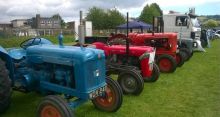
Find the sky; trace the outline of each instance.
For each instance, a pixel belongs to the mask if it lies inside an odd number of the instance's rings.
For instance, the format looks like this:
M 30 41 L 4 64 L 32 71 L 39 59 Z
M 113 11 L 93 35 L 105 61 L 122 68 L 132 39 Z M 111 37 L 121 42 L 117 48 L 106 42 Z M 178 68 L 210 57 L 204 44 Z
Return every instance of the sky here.
M 41 14 L 41 16 L 46 17 L 50 17 L 54 14 L 58 14 L 58 13 L 62 16 L 65 21 L 68 21 L 79 20 L 79 12 L 81 9 L 84 13 L 84 17 L 90 8 L 94 6 L 99 7 L 105 9 L 109 9 L 116 8 L 122 13 L 125 15 L 127 11 L 131 17 L 138 17 L 140 14 L 143 8 L 146 4 L 157 3 L 163 11 L 165 14 L 169 12 L 169 10 L 173 10 L 178 12 L 187 13 L 190 7 L 195 7 L 196 11 L 196 14 L 201 15 L 220 15 L 220 0 L 0 0 L 0 23 L 10 23 L 11 20 L 18 19 L 22 19 L 31 18 L 35 16 L 37 14 Z

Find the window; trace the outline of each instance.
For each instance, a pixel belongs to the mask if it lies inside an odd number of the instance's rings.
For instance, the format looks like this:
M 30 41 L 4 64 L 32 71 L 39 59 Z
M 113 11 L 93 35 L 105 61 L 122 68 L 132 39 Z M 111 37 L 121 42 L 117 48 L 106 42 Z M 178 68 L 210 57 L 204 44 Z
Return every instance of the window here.
M 188 22 L 188 17 L 186 16 L 177 16 L 176 19 L 176 26 L 187 26 Z

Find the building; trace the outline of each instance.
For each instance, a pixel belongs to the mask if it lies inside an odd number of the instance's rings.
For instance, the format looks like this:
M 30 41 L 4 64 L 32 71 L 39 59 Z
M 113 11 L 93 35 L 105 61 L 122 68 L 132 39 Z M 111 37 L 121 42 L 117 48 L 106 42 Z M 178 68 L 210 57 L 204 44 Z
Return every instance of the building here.
M 5 31 L 12 28 L 12 24 L 0 24 L 0 31 Z
M 75 27 L 75 21 L 70 21 L 72 22 L 67 22 L 66 28 L 69 29 L 74 29 Z
M 31 28 L 40 29 L 60 29 L 61 27 L 61 19 L 57 18 L 49 17 L 41 17 L 40 14 L 37 14 L 35 18 L 34 16 L 33 18 L 28 20 L 28 24 L 29 24 L 33 27 Z
M 50 35 L 55 33 L 60 32 L 61 28 L 61 20 L 60 18 L 52 17 L 41 17 L 40 14 L 36 14 L 36 17 L 35 17 L 28 19 L 16 19 L 11 21 L 12 27 L 14 29 L 12 29 L 15 34 L 19 36 L 36 36 L 40 34 L 40 35 L 44 35 L 48 34 Z
M 12 25 L 13 28 L 17 28 L 27 26 L 27 19 L 16 19 L 11 21 Z

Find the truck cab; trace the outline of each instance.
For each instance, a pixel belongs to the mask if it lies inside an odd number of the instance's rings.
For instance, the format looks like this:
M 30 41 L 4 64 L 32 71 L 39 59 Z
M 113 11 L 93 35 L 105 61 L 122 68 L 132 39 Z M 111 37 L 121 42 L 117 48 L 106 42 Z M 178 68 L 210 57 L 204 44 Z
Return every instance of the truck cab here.
M 196 15 L 191 13 L 187 14 L 175 13 L 171 13 L 169 14 L 163 15 L 164 27 L 164 32 L 174 32 L 178 33 L 178 38 L 179 46 L 187 47 L 188 48 L 192 48 L 192 50 L 197 51 L 206 51 L 202 48 L 200 39 L 201 37 L 201 27 L 198 20 Z

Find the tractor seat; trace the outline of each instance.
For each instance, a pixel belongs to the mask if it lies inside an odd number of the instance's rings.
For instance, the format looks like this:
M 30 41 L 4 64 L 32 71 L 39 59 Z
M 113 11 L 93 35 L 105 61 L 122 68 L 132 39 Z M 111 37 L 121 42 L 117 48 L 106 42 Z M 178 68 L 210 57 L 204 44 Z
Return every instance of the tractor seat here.
M 8 53 L 10 56 L 11 57 L 14 59 L 19 60 L 20 60 L 24 57 L 26 56 L 26 51 L 23 49 L 12 49 L 8 51 Z

